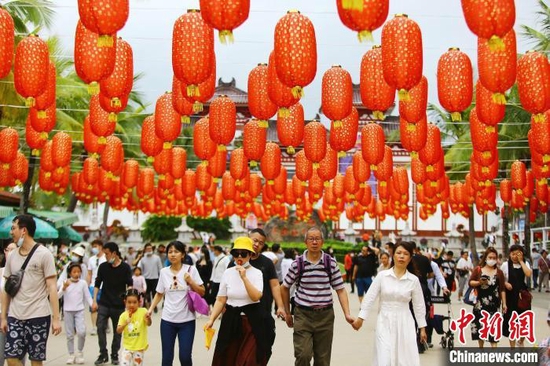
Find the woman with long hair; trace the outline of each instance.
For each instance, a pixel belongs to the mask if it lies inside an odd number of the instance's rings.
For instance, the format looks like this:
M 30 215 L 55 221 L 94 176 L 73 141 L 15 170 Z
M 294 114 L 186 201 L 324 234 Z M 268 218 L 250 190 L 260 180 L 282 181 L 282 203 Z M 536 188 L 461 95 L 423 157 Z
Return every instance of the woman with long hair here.
M 471 329 L 472 339 L 477 340 L 480 348 L 484 347 L 484 340 L 480 339 L 479 332 L 481 328 L 482 310 L 487 311 L 491 316 L 496 313 L 502 308 L 502 313 L 506 313 L 506 296 L 503 272 L 497 268 L 498 253 L 494 247 L 488 247 L 480 260 L 479 266 L 475 268 L 470 278 L 469 285 L 477 290 L 477 301 L 474 306 L 473 311 L 475 318 L 472 324 Z M 496 347 L 497 343 L 493 337 L 489 335 L 489 341 L 492 347 Z
M 360 329 L 370 310 L 378 298 L 380 299 L 380 309 L 378 314 L 376 330 L 376 341 L 373 366 L 399 365 L 406 364 L 410 366 L 419 366 L 420 362 L 416 338 L 416 326 L 408 304 L 412 301 L 414 314 L 420 329 L 420 341 L 425 344 L 427 340 L 426 327 L 426 311 L 422 289 L 413 264 L 411 260 L 413 255 L 413 245 L 407 242 L 402 242 L 396 245 L 393 257 L 393 266 L 388 270 L 379 272 L 369 289 L 361 304 L 359 315 L 352 325 L 355 330 Z
M 196 324 L 196 315 L 188 309 L 188 291 L 194 291 L 204 297 L 205 291 L 201 277 L 195 267 L 184 263 L 184 258 L 186 251 L 185 245 L 179 241 L 171 241 L 167 247 L 167 257 L 171 265 L 161 269 L 156 290 L 156 294 L 148 311 L 149 318 L 159 302 L 164 298 L 164 306 L 162 311 L 160 328 L 162 351 L 162 366 L 169 366 L 173 364 L 175 341 L 178 337 L 179 359 L 182 366 L 192 366 L 192 353 Z
M 210 258 L 210 253 L 207 247 L 203 246 L 201 249 L 201 258 L 197 261 L 196 266 L 200 276 L 203 281 L 203 283 L 208 284 L 210 280 L 212 273 L 213 266 L 212 262 Z

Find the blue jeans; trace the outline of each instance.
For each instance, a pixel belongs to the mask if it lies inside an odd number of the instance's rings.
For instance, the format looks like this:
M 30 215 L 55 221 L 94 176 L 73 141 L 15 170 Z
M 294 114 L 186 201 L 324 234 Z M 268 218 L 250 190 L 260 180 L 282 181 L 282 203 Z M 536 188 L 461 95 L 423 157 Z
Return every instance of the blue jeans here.
M 357 288 L 358 296 L 361 297 L 367 292 L 369 288 L 372 283 L 372 277 L 358 277 L 360 278 L 356 278 L 356 284 Z
M 175 323 L 164 320 L 161 320 L 160 326 L 162 350 L 162 366 L 172 366 L 173 362 L 175 342 L 177 335 L 179 350 L 179 358 L 181 366 L 192 366 L 192 350 L 196 325 L 196 321 L 194 320 L 182 323 Z

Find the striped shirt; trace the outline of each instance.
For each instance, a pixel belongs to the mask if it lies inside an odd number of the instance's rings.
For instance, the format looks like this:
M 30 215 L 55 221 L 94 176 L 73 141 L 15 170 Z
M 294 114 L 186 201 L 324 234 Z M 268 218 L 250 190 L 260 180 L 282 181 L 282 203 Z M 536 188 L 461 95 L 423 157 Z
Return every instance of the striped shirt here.
M 324 254 L 322 251 L 319 262 L 315 263 L 311 263 L 307 258 L 307 249 L 302 256 L 304 266 L 299 285 L 296 290 L 295 295 L 295 304 L 310 307 L 323 307 L 333 304 L 331 287 L 336 291 L 344 288 L 344 284 L 340 270 L 334 258 L 331 258 L 331 275 L 329 280 L 324 263 Z M 290 288 L 297 280 L 299 276 L 298 271 L 298 261 L 294 259 L 283 282 L 283 286 Z

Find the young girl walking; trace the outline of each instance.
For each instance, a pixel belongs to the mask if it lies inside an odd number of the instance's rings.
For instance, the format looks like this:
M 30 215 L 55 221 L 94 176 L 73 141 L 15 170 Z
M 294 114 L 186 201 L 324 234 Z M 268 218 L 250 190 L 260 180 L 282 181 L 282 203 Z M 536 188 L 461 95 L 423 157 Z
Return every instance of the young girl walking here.
M 139 267 L 135 267 L 134 270 L 134 275 L 132 276 L 133 282 L 133 288 L 137 290 L 138 290 L 141 295 L 140 300 L 140 307 L 144 307 L 144 296 L 146 296 L 147 287 L 145 278 L 142 274 L 141 268 Z
M 67 346 L 69 354 L 66 364 L 84 364 L 83 350 L 85 342 L 86 330 L 84 315 L 85 305 L 92 306 L 92 299 L 88 290 L 88 286 L 87 282 L 81 279 L 81 267 L 79 263 L 71 263 L 67 268 L 67 280 L 64 281 L 58 293 L 59 298 L 64 297 L 63 305 L 65 326 L 67 341 Z M 75 356 L 74 343 L 75 329 L 78 340 L 77 348 L 79 349 Z
M 123 334 L 123 350 L 121 356 L 122 366 L 139 366 L 143 365 L 144 352 L 148 347 L 147 327 L 151 325 L 152 320 L 146 309 L 140 306 L 141 295 L 139 291 L 135 289 L 128 289 L 124 295 L 124 300 L 126 311 L 122 313 L 118 321 L 117 332 Z

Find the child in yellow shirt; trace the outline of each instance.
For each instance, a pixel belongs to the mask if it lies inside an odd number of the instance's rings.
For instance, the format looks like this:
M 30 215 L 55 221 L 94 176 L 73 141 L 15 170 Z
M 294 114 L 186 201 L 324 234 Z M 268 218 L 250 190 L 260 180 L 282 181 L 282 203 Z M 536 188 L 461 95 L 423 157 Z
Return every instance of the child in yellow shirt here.
M 117 332 L 123 334 L 123 348 L 121 360 L 121 366 L 142 366 L 145 351 L 148 347 L 147 327 L 152 324 L 151 316 L 147 314 L 147 308 L 139 307 L 141 294 L 135 289 L 128 289 L 124 295 L 124 302 L 126 307 L 126 311 L 122 313 L 118 321 Z

